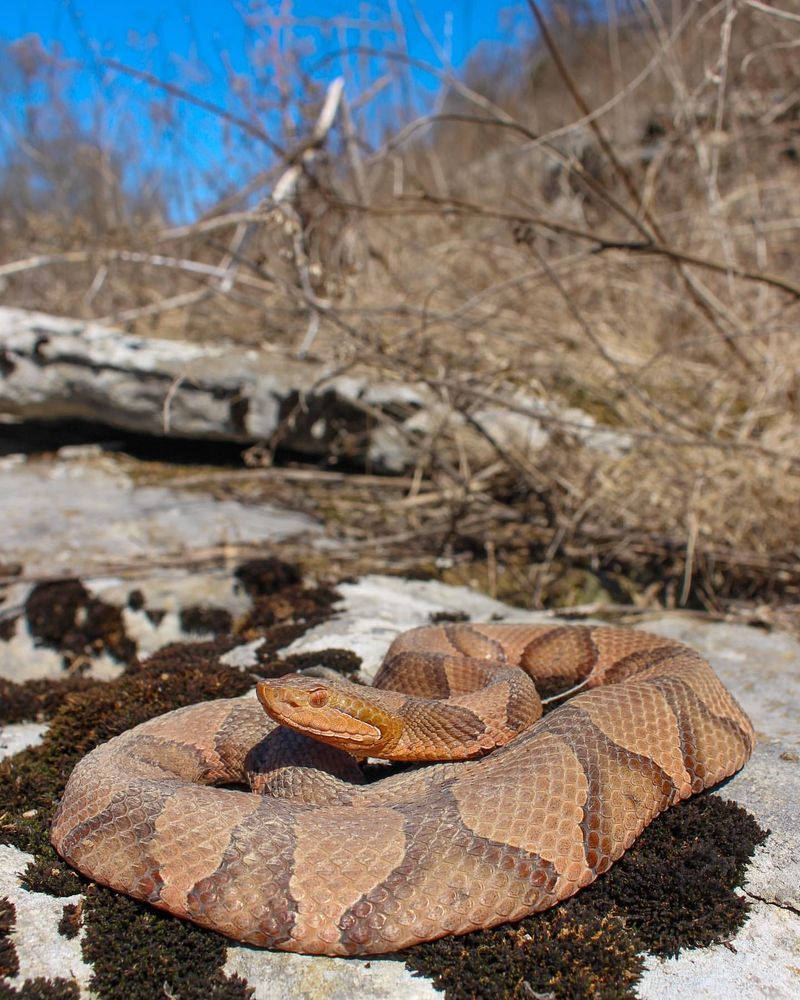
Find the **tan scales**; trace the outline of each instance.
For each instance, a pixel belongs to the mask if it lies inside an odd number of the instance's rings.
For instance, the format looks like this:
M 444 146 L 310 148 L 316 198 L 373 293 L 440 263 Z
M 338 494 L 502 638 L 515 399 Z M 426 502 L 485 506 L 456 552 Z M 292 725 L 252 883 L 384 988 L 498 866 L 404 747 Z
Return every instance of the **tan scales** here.
M 209 785 L 269 782 L 258 770 L 274 766 L 291 794 L 292 763 L 269 763 L 279 729 L 253 695 L 183 708 L 138 726 L 93 750 L 72 772 L 54 822 L 51 840 L 62 857 L 90 878 L 243 942 L 286 950 L 329 955 L 375 954 L 524 917 L 571 895 L 613 864 L 658 813 L 739 770 L 753 752 L 752 724 L 704 660 L 679 642 L 615 627 L 458 624 L 411 630 L 393 643 L 378 678 L 396 689 L 406 659 L 414 696 L 455 700 L 422 704 L 402 694 L 376 692 L 376 706 L 344 722 L 358 757 L 369 754 L 365 741 L 384 726 L 405 759 L 426 759 L 426 733 L 438 752 L 475 758 L 436 764 L 362 786 L 328 775 L 323 805 Z M 335 727 L 339 702 L 357 702 L 365 690 L 342 683 L 327 695 L 315 681 L 302 678 L 295 710 L 312 726 Z M 538 696 L 519 668 L 535 681 L 585 686 L 582 692 L 537 722 Z M 316 750 L 312 771 L 329 753 L 337 776 L 349 771 L 340 749 Z M 283 682 L 263 683 L 258 694 L 267 704 Z M 485 672 L 486 696 L 468 689 Z M 456 731 L 467 749 L 449 747 Z M 484 757 L 486 747 L 509 740 Z

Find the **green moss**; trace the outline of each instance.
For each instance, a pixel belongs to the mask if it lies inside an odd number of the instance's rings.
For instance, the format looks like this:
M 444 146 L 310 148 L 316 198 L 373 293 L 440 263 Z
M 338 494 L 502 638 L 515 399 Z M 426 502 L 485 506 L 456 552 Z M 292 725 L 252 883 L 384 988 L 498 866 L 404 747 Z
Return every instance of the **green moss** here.
M 733 890 L 742 883 L 746 862 L 766 834 L 745 810 L 716 796 L 702 795 L 666 812 L 648 827 L 624 857 L 591 886 L 553 909 L 511 925 L 418 946 L 403 954 L 408 968 L 432 977 L 450 1000 L 473 998 L 518 998 L 551 993 L 560 998 L 634 998 L 635 984 L 642 972 L 641 950 L 670 956 L 685 948 L 699 947 L 730 938 L 743 923 L 749 907 Z
M 56 679 L 40 679 L 17 683 L 0 677 L 0 724 L 5 724 L 26 721 L 43 721 L 53 716 L 68 695 L 89 690 L 101 682 L 78 675 L 72 675 Z
M 191 605 L 182 609 L 179 617 L 181 629 L 187 633 L 211 633 L 215 635 L 226 635 L 232 631 L 233 619 L 229 611 L 223 608 L 195 605 Z
M 555 996 L 567 1000 L 590 997 L 618 1000 L 635 996 L 634 987 L 643 969 L 643 960 L 637 952 L 637 941 L 616 912 L 599 913 L 589 904 L 577 900 L 516 924 L 439 941 L 411 948 L 405 962 L 412 970 L 431 977 L 435 986 L 444 990 L 448 1000 L 470 1000 L 474 998 L 521 1000 L 534 996 Z
M 362 662 L 361 657 L 349 650 L 333 648 L 323 650 L 289 655 L 274 662 L 274 676 L 279 676 L 284 673 L 303 670 L 312 667 L 322 666 L 334 670 L 349 679 L 354 679 L 358 672 Z
M 0 1000 L 44 1000 L 79 1000 L 80 992 L 76 982 L 60 978 L 52 979 L 38 977 L 34 979 L 26 980 L 19 987 L 15 988 L 6 983 L 0 982 Z
M 15 976 L 19 970 L 19 966 L 15 948 L 10 936 L 16 922 L 16 911 L 13 903 L 8 898 L 4 897 L 0 899 L 0 979 Z
M 90 985 L 102 1000 L 153 1000 L 155 983 L 168 996 L 179 997 L 183 1000 L 245 1000 L 254 993 L 240 977 L 224 975 L 221 971 L 229 941 L 221 936 L 157 911 L 150 907 L 99 886 L 91 885 L 87 891 L 84 915 L 86 930 L 83 946 L 83 956 L 94 970 Z
M 249 595 L 253 598 L 274 593 L 299 584 L 301 580 L 301 574 L 297 567 L 274 557 L 262 559 L 250 560 L 241 563 L 237 568 L 234 574 Z
M 64 655 L 65 663 L 70 665 L 105 651 L 120 662 L 129 663 L 136 654 L 136 644 L 127 636 L 121 609 L 91 596 L 82 583 L 76 579 L 40 583 L 32 589 L 26 601 L 25 610 L 31 633 L 39 643 L 61 651 Z

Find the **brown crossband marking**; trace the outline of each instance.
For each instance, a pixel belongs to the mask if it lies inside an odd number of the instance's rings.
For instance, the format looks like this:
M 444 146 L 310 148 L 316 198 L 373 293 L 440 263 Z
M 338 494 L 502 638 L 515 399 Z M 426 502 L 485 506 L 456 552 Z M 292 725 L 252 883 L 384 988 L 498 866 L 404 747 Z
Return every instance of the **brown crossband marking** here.
M 498 662 L 504 662 L 506 658 L 505 651 L 501 643 L 489 637 L 478 628 L 470 625 L 452 625 L 445 628 L 445 635 L 455 651 L 469 657 L 492 660 Z
M 145 784 L 126 793 L 118 791 L 105 807 L 70 830 L 64 842 L 64 852 L 80 851 L 86 862 L 92 869 L 95 880 L 115 888 L 121 888 L 149 902 L 157 902 L 162 885 L 157 865 L 150 853 L 156 820 L 167 794 L 165 788 Z M 109 830 L 113 831 L 113 837 L 109 843 Z
M 543 725 L 550 732 L 559 736 L 568 744 L 580 763 L 589 783 L 588 795 L 581 824 L 586 865 L 595 874 L 600 874 L 608 869 L 649 822 L 676 799 L 677 788 L 670 776 L 649 757 L 629 751 L 615 743 L 595 724 L 587 713 L 578 707 L 568 706 L 568 711 L 558 718 L 554 712 Z
M 675 659 L 676 653 L 675 643 L 671 643 L 668 645 L 651 649 L 638 650 L 618 659 L 604 670 L 604 683 L 614 684 L 641 673 L 645 670 L 655 667 L 662 663 Z
M 380 669 L 380 687 L 385 690 L 398 691 L 417 697 L 438 698 L 447 698 L 451 694 L 448 677 L 447 662 L 453 658 L 451 654 L 436 653 L 427 655 L 410 651 L 404 651 L 390 657 L 388 655 Z
M 216 769 L 213 764 L 210 769 L 208 756 L 201 753 L 198 748 L 189 743 L 167 739 L 161 736 L 144 736 L 137 744 L 137 776 L 142 777 L 151 776 L 157 779 L 159 773 L 163 776 L 173 775 L 177 769 L 186 774 L 194 774 L 193 781 L 200 783 L 206 775 L 213 774 Z
M 555 866 L 524 850 L 477 836 L 463 824 L 457 803 L 447 790 L 441 791 L 436 814 L 418 804 L 396 807 L 404 820 L 406 848 L 401 861 L 390 874 L 343 913 L 340 920 L 341 942 L 347 954 L 358 954 L 377 932 L 397 950 L 415 942 L 420 926 L 430 938 L 492 926 L 552 904 L 559 879 Z M 489 879 L 484 874 L 490 866 L 496 873 Z
M 381 954 L 419 942 L 514 920 L 567 898 L 607 869 L 660 811 L 729 776 L 748 760 L 755 740 L 750 722 L 705 661 L 681 644 L 634 630 L 602 626 L 462 624 L 414 629 L 394 641 L 378 678 L 386 688 L 365 688 L 345 681 L 290 677 L 260 682 L 256 695 L 199 704 L 152 720 L 93 750 L 72 772 L 52 827 L 52 843 L 64 859 L 91 878 L 242 942 L 310 954 Z M 447 761 L 361 785 L 350 779 L 368 741 L 382 756 L 413 760 L 440 756 Z M 585 690 L 543 718 L 534 684 L 569 686 L 585 679 Z M 280 797 L 213 785 L 251 783 Z M 286 754 L 303 751 L 315 734 L 314 752 L 294 760 Z M 409 669 L 410 692 L 399 691 L 404 663 Z M 287 727 L 280 729 L 258 701 Z M 285 749 L 267 753 L 270 739 Z
M 520 665 L 537 680 L 542 690 L 546 691 L 580 681 L 589 676 L 597 661 L 598 651 L 593 640 L 592 630 L 583 626 L 551 628 L 547 633 L 534 639 L 526 645 L 520 659 Z
M 719 771 L 714 765 L 715 756 L 735 758 L 738 752 L 750 756 L 754 745 L 752 731 L 746 718 L 738 719 L 732 715 L 721 715 L 712 712 L 694 690 L 691 685 L 680 677 L 657 678 L 653 686 L 660 691 L 672 708 L 678 723 L 681 747 L 686 768 L 693 777 L 692 791 L 696 793 L 720 779 L 714 777 Z M 730 699 L 732 713 L 739 707 Z
M 229 844 L 217 865 L 193 886 L 187 896 L 186 915 L 204 925 L 213 928 L 223 924 L 236 930 L 231 936 L 246 935 L 249 942 L 260 946 L 278 948 L 290 941 L 298 910 L 298 902 L 291 894 L 290 885 L 294 870 L 294 818 L 285 811 L 283 802 L 268 803 L 278 808 L 266 809 L 263 798 L 258 808 L 229 831 Z

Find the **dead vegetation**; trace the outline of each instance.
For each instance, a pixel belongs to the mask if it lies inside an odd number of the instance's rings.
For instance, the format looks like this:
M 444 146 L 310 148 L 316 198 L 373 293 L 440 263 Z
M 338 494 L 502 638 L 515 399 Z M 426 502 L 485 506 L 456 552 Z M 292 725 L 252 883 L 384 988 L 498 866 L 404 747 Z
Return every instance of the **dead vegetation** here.
M 110 321 L 144 335 L 206 339 L 224 336 L 271 350 L 335 360 L 341 369 L 422 385 L 439 402 L 435 414 L 413 439 L 417 466 L 394 485 L 320 480 L 308 504 L 334 521 L 344 545 L 401 557 L 529 605 L 613 602 L 695 607 L 722 614 L 742 602 L 779 607 L 800 601 L 800 277 L 796 252 L 800 216 L 800 8 L 796 0 L 681 3 L 635 3 L 599 22 L 576 5 L 528 6 L 537 42 L 476 56 L 461 77 L 450 72 L 443 50 L 430 70 L 441 85 L 433 106 L 420 113 L 419 70 L 404 47 L 402 23 L 387 14 L 372 31 L 350 26 L 308 72 L 293 49 L 295 29 L 266 6 L 255 39 L 283 39 L 281 71 L 268 81 L 257 63 L 226 109 L 200 109 L 180 87 L 102 66 L 119 87 L 147 86 L 156 120 L 171 122 L 109 149 L 86 137 L 62 107 L 62 124 L 38 130 L 35 115 L 1 176 L 0 274 L 6 304 Z M 179 111 L 189 106 L 243 138 L 228 149 L 229 182 L 185 225 L 168 222 L 175 187 L 208 182 L 192 173 Z M 488 406 L 507 416 L 534 416 L 546 435 L 535 447 L 519 448 L 473 424 L 474 413 Z M 53 54 L 32 53 L 30 39 L 6 50 L 20 73 L 56 85 L 59 73 L 75 72 Z M 171 148 L 171 172 L 130 185 L 130 157 L 154 135 Z M 582 413 L 618 433 L 614 448 L 591 447 L 581 432 Z

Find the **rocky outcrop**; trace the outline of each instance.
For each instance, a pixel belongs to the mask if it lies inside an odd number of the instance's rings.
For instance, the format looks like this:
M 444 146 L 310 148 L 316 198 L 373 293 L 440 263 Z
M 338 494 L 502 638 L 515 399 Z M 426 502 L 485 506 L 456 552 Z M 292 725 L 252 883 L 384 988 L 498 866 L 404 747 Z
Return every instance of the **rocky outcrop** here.
M 399 473 L 413 467 L 434 440 L 439 449 L 462 447 L 480 463 L 496 457 L 495 448 L 523 457 L 545 448 L 555 426 L 583 447 L 618 455 L 631 447 L 626 434 L 598 425 L 590 413 L 535 398 L 512 387 L 499 388 L 491 400 L 474 399 L 460 408 L 444 402 L 425 384 L 388 381 L 369 373 L 341 374 L 334 365 L 297 359 L 281 351 L 247 349 L 226 341 L 202 344 L 135 336 L 95 323 L 12 309 L 0 309 L 0 413 L 18 420 L 80 420 L 145 435 L 250 444 L 264 442 L 269 453 L 278 446 L 311 458 L 367 465 L 375 472 Z
M 638 996 L 651 1000 L 735 993 L 743 998 L 789 998 L 796 995 L 796 956 L 800 938 L 800 845 L 797 822 L 797 803 L 800 799 L 800 744 L 795 723 L 800 711 L 800 645 L 792 638 L 751 628 L 705 622 L 688 617 L 655 615 L 642 626 L 687 641 L 708 657 L 724 681 L 752 716 L 760 744 L 746 768 L 713 794 L 742 804 L 771 834 L 762 847 L 758 848 L 741 891 L 752 905 L 748 919 L 726 944 L 682 952 L 677 958 L 646 957 L 644 973 L 635 988 Z M 299 638 L 286 652 L 306 652 L 334 647 L 353 649 L 360 656 L 367 676 L 372 673 L 393 636 L 407 627 L 429 621 L 432 614 L 465 613 L 475 619 L 543 620 L 543 614 L 523 613 L 467 590 L 428 582 L 373 576 L 340 586 L 342 600 L 336 616 Z M 254 989 L 256 998 L 350 996 L 422 1000 L 439 995 L 429 980 L 413 977 L 402 960 L 361 961 L 278 954 L 230 944 L 221 970 L 229 989 L 239 975 Z M 81 903 L 71 896 L 55 901 L 40 892 L 32 892 L 18 881 L 31 857 L 13 847 L 0 849 L 0 891 L 15 907 L 16 928 L 13 938 L 20 971 L 8 981 L 15 986 L 36 975 L 70 979 L 88 997 L 91 968 L 86 962 L 85 927 L 74 937 L 63 937 L 64 907 Z M 0 737 L 12 750 L 39 737 L 40 731 L 10 725 Z M 226 654 L 225 660 L 247 671 L 256 664 L 257 650 L 252 643 Z M 562 932 L 558 946 L 569 946 L 569 933 Z M 610 989 L 609 995 L 632 996 L 631 992 Z M 476 974 L 473 965 L 463 975 Z

